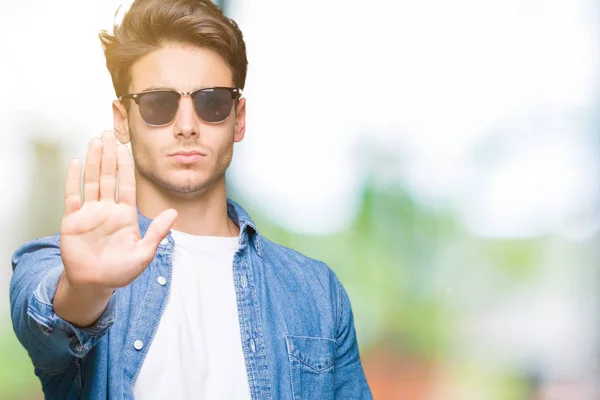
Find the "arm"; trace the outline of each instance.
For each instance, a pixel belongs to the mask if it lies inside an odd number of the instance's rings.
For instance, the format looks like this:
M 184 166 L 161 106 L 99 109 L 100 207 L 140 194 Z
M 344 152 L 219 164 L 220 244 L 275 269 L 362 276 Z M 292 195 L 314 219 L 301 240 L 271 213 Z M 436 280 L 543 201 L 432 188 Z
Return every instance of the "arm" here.
M 114 134 L 105 131 L 101 140 L 93 139 L 89 146 L 83 182 L 84 201 L 80 190 L 82 165 L 80 160 L 72 160 L 68 168 L 65 192 L 65 213 L 61 223 L 60 238 L 56 235 L 31 241 L 17 249 L 12 259 L 14 273 L 10 284 L 11 313 L 15 332 L 36 366 L 46 373 L 63 372 L 74 358 L 83 358 L 109 328 L 114 320 L 115 299 L 113 293 L 115 289 L 127 286 L 143 272 L 153 259 L 160 241 L 167 235 L 177 216 L 176 210 L 167 210 L 157 216 L 150 225 L 144 238 L 140 237 L 137 212 L 133 160 L 126 146 L 117 144 Z M 116 199 L 117 188 L 119 195 L 118 203 Z
M 345 290 L 337 278 L 335 278 L 338 291 L 337 296 L 337 320 L 336 341 L 334 378 L 335 390 L 335 399 L 355 399 L 368 400 L 373 398 L 366 379 L 360 359 L 358 346 L 350 300 Z
M 80 160 L 73 160 L 69 166 L 65 191 L 65 210 L 59 235 L 33 240 L 20 247 L 13 255 L 12 262 L 14 272 L 10 286 L 11 315 L 15 332 L 37 368 L 51 374 L 65 371 L 73 360 L 83 358 L 106 332 L 114 320 L 115 298 L 112 294 L 115 289 L 127 286 L 143 272 L 153 259 L 160 241 L 167 235 L 178 214 L 173 210 L 164 211 L 152 221 L 144 238 L 140 237 L 137 213 L 133 161 L 127 147 L 117 144 L 115 135 L 105 131 L 101 140 L 93 139 L 89 145 L 83 181 L 83 202 L 80 189 L 82 165 Z M 118 203 L 116 199 L 117 188 L 119 195 Z

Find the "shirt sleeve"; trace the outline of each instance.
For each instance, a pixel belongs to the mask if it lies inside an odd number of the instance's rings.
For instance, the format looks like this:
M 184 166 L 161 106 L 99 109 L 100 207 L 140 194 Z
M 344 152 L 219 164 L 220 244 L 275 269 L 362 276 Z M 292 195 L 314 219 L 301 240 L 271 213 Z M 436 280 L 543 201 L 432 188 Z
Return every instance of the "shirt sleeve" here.
M 353 314 L 350 301 L 346 291 L 337 278 L 334 278 L 338 289 L 337 296 L 337 321 L 334 378 L 335 386 L 334 391 L 335 395 L 335 399 L 343 399 L 372 400 L 373 396 L 368 385 L 360 359 L 356 333 L 354 323 Z
M 104 312 L 95 323 L 87 327 L 77 327 L 56 315 L 53 308 L 53 302 L 60 277 L 64 271 L 57 234 L 56 235 L 33 240 L 24 244 L 15 251 L 12 258 L 13 273 L 10 284 L 10 300 L 12 324 L 17 337 L 28 353 L 35 367 L 47 373 L 55 374 L 66 370 L 74 358 L 83 358 L 87 353 L 109 329 L 114 322 L 116 299 L 115 293 L 111 298 Z

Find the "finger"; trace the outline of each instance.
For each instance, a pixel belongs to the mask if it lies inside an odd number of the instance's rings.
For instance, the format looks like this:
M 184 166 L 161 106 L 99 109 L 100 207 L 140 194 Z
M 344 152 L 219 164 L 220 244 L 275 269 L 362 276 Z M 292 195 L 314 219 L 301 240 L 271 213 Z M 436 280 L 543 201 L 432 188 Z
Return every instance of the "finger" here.
M 90 143 L 86 159 L 84 174 L 84 202 L 89 202 L 98 201 L 99 192 L 100 166 L 102 154 L 102 143 L 100 139 L 94 137 Z
M 167 209 L 152 221 L 144 237 L 138 243 L 139 246 L 137 250 L 139 259 L 143 262 L 145 268 L 153 259 L 161 240 L 165 238 L 173 225 L 178 215 L 176 210 L 172 209 Z
M 114 202 L 115 200 L 117 161 L 117 145 L 116 138 L 113 132 L 107 131 L 102 133 L 103 150 L 100 171 L 100 200 L 110 200 Z
M 70 163 L 68 169 L 66 181 L 65 196 L 64 215 L 66 216 L 80 209 L 81 205 L 81 194 L 80 190 L 81 178 L 81 171 L 82 165 L 80 159 L 73 159 Z
M 118 202 L 127 204 L 132 206 L 136 206 L 136 194 L 134 170 L 131 153 L 125 144 L 120 144 L 117 146 L 118 172 Z

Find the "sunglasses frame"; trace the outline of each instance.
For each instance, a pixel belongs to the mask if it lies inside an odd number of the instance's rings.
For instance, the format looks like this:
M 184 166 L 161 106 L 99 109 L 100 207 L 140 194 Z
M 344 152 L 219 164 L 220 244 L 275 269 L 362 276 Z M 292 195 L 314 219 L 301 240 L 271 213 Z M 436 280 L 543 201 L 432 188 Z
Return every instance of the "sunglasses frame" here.
M 235 101 L 240 99 L 242 95 L 242 90 L 238 88 L 217 86 L 213 87 L 208 87 L 202 88 L 189 92 L 181 92 L 171 89 L 162 89 L 150 90 L 137 93 L 123 95 L 117 99 L 122 102 L 123 99 L 133 99 L 139 108 L 141 98 L 145 95 L 160 92 L 167 92 L 179 94 L 179 98 L 177 104 L 177 110 L 172 120 L 167 123 L 158 125 L 148 123 L 142 116 L 142 120 L 148 125 L 154 127 L 162 127 L 171 124 L 176 118 L 179 111 L 179 107 L 180 101 L 183 96 L 190 96 L 194 100 L 196 95 L 201 92 L 212 91 L 216 89 L 223 90 L 227 90 L 231 95 L 235 106 Z M 194 111 L 200 120 L 208 124 L 218 124 L 227 120 L 231 114 L 231 111 L 222 121 L 212 122 L 205 121 L 198 113 L 194 104 Z

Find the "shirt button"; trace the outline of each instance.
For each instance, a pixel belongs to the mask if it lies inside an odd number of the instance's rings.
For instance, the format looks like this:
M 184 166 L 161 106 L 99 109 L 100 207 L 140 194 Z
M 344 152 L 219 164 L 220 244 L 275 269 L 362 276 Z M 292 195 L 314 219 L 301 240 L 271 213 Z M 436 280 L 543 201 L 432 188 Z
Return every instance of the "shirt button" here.
M 168 238 L 169 237 L 165 237 L 165 238 L 161 240 L 160 244 L 163 245 L 167 245 L 169 243 Z
M 134 347 L 136 350 L 140 350 L 142 349 L 144 345 L 142 341 L 140 340 L 136 340 L 134 343 Z
M 165 286 L 167 281 L 165 277 L 163 276 L 159 276 L 157 279 L 158 284 L 162 286 Z
M 241 277 L 241 284 L 243 288 L 246 288 L 247 286 L 247 280 L 245 276 L 243 274 Z
M 256 350 L 255 345 L 255 341 L 252 339 L 250 339 L 250 349 L 252 353 L 253 351 L 253 354 Z

